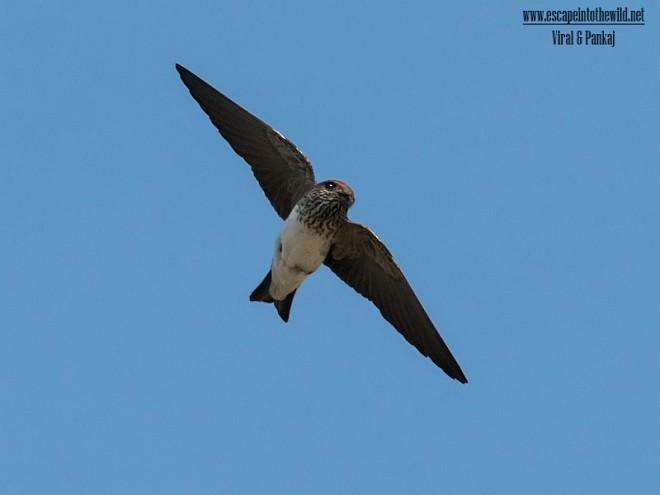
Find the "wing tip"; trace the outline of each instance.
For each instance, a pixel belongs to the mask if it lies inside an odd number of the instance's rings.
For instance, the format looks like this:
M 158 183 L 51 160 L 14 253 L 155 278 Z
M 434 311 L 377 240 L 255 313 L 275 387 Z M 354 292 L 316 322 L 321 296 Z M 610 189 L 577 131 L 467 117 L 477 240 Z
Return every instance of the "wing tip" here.
M 437 365 L 451 378 L 456 380 L 462 384 L 467 384 L 468 380 L 458 364 L 454 366 L 443 366 L 438 363 L 434 363 Z
M 462 384 L 467 384 L 468 380 L 459 365 L 450 353 L 449 358 L 449 363 L 447 359 L 439 359 L 435 356 L 429 356 L 432 362 L 441 369 L 446 375 Z
M 181 79 L 187 87 L 193 81 L 194 81 L 200 78 L 183 66 L 175 62 L 175 67 Z

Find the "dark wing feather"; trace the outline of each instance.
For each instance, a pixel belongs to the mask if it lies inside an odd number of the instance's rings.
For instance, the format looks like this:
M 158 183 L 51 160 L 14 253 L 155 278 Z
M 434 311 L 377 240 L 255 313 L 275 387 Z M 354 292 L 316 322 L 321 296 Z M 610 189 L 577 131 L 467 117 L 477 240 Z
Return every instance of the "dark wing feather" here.
M 308 159 L 287 139 L 278 132 L 222 94 L 204 81 L 177 63 L 176 67 L 184 84 L 215 126 L 235 151 L 239 155 L 250 165 L 255 176 L 275 210 L 284 219 L 288 216 L 293 207 L 302 196 L 315 185 L 313 169 Z
M 442 369 L 451 377 L 463 383 L 468 382 L 459 365 L 444 342 L 390 253 L 383 243 L 367 227 L 348 221 L 338 232 L 332 248 L 325 261 L 326 265 L 346 283 L 375 304 L 385 319 L 393 325 L 404 337 L 410 343 Z

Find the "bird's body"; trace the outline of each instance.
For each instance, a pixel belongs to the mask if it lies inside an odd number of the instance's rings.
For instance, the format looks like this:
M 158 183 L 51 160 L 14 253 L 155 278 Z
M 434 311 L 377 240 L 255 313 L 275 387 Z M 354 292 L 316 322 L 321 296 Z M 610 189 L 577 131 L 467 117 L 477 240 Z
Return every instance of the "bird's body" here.
M 283 300 L 291 293 L 299 287 L 305 279 L 319 268 L 328 254 L 332 241 L 334 233 L 322 233 L 306 225 L 299 212 L 301 208 L 297 205 L 285 221 L 276 241 L 271 268 L 271 285 L 269 289 L 270 295 L 276 300 Z
M 271 269 L 272 279 L 270 293 L 275 300 L 282 300 L 292 292 L 298 288 L 305 278 L 317 270 L 326 258 L 331 246 L 338 225 L 326 224 L 318 228 L 310 223 L 309 218 L 313 212 L 306 205 L 305 197 L 294 208 L 284 223 L 276 241 Z
M 381 313 L 407 340 L 451 377 L 467 384 L 467 379 L 433 324 L 389 251 L 370 229 L 348 219 L 347 213 L 355 199 L 351 187 L 339 180 L 328 180 L 316 183 L 310 162 L 287 138 L 245 110 L 186 69 L 177 64 L 180 76 L 194 98 L 235 151 L 246 160 L 271 203 L 284 222 L 276 240 L 270 270 L 250 296 L 250 300 L 273 303 L 282 319 L 287 322 L 294 295 L 305 279 L 324 264 L 356 291 L 374 303 Z
M 275 243 L 273 258 L 269 274 L 251 296 L 251 300 L 275 303 L 278 312 L 284 320 L 288 321 L 290 305 L 295 292 L 305 279 L 319 268 L 326 259 L 333 244 L 336 232 L 347 220 L 347 210 L 354 201 L 354 195 L 349 186 L 339 180 L 329 180 L 321 183 L 314 187 L 299 200 L 285 220 Z

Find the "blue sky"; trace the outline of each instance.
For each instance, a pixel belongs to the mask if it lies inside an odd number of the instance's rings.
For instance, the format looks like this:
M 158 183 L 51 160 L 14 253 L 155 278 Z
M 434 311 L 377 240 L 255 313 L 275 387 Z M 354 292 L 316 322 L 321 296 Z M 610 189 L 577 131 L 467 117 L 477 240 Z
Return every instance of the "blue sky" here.
M 660 139 L 660 37 L 654 5 L 646 5 L 646 27 L 616 26 L 616 47 L 552 46 L 551 27 L 522 27 L 522 8 L 550 8 L 526 2 L 364 2 L 357 5 L 338 2 L 5 2 L 0 17 L 0 212 L 0 493 L 148 493 L 650 493 L 660 485 L 660 413 Z M 449 379 L 384 323 L 377 310 L 322 267 L 296 295 L 289 324 L 282 324 L 272 307 L 247 300 L 266 272 L 280 222 L 245 164 L 220 137 L 181 83 L 173 67 L 178 61 L 286 135 L 312 159 L 318 179 L 341 178 L 351 185 L 357 198 L 350 217 L 371 227 L 390 248 L 471 382 L 465 387 Z M 621 3 L 563 4 L 552 7 L 629 6 Z

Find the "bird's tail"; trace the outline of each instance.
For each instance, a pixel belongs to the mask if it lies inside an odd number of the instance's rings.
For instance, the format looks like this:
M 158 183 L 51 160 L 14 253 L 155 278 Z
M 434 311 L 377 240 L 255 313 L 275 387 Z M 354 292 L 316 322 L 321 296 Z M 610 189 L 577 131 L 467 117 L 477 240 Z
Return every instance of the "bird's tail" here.
M 270 270 L 263 280 L 251 294 L 249 298 L 251 302 L 252 301 L 256 301 L 265 302 L 269 303 L 274 301 L 269 291 L 271 283 L 271 272 Z
M 283 301 L 276 300 L 272 297 L 269 291 L 271 283 L 271 272 L 270 270 L 264 279 L 250 295 L 250 301 L 257 301 L 269 303 L 273 303 L 279 315 L 283 321 L 288 322 L 290 310 L 296 290 L 292 291 Z

